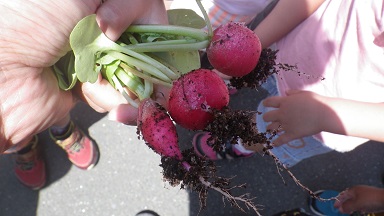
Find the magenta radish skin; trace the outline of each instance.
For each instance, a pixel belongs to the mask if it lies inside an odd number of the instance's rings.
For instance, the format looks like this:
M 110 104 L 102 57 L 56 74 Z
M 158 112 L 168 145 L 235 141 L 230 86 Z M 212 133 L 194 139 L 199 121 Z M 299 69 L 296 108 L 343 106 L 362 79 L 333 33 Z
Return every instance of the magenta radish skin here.
M 207 57 L 212 66 L 219 71 L 224 74 L 235 77 L 240 77 L 248 74 L 255 68 L 259 60 L 261 54 L 262 48 L 260 41 L 256 34 L 242 23 L 230 22 L 220 26 L 214 30 L 212 39 L 207 49 Z
M 174 82 L 170 94 L 168 105 L 168 110 L 170 115 L 175 122 L 186 129 L 195 130 L 201 130 L 205 128 L 209 122 L 213 121 L 213 115 L 211 112 L 211 108 L 220 109 L 229 104 L 229 95 L 227 86 L 221 78 L 216 73 L 211 70 L 205 69 L 197 69 L 184 75 Z
M 175 125 L 166 112 L 158 103 L 151 99 L 145 99 L 140 103 L 139 110 L 138 123 L 139 129 L 142 135 L 144 140 L 154 151 L 162 156 L 171 157 L 180 160 L 182 159 L 182 155 L 178 143 L 178 137 Z

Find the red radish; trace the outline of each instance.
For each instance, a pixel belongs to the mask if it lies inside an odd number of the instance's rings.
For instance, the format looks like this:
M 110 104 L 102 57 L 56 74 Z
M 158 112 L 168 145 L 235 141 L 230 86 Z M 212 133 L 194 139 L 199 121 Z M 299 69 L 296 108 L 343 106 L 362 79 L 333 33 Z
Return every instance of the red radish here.
M 176 128 L 173 122 L 170 118 L 165 109 L 152 99 L 149 98 L 144 100 L 140 103 L 138 121 L 138 127 L 142 134 L 143 138 L 148 145 L 156 152 L 162 156 L 172 157 L 181 160 L 182 156 L 178 144 L 178 138 Z
M 212 39 L 207 49 L 207 56 L 209 61 L 214 68 L 227 75 L 235 77 L 240 77 L 248 74 L 255 68 L 259 60 L 262 49 L 260 41 L 256 34 L 251 30 L 241 23 L 230 22 L 220 26 L 214 30 Z
M 206 69 L 197 69 L 184 75 L 174 82 L 170 94 L 168 105 L 168 111 L 175 122 L 185 128 L 193 130 L 203 130 L 209 122 L 213 120 L 213 115 L 210 109 L 220 109 L 229 104 L 229 94 L 227 86 L 221 78 L 213 71 Z

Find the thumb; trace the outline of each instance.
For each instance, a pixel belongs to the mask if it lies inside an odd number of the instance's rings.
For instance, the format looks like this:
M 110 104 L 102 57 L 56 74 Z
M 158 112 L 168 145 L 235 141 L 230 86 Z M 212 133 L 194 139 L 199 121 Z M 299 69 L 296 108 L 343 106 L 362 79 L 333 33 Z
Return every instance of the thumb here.
M 132 24 L 167 24 L 168 20 L 165 6 L 163 1 L 155 0 L 132 0 L 128 1 L 124 0 L 107 0 L 100 6 L 96 13 L 96 19 L 99 25 L 101 30 L 105 33 L 108 38 L 114 41 L 117 40 L 126 29 L 126 28 Z

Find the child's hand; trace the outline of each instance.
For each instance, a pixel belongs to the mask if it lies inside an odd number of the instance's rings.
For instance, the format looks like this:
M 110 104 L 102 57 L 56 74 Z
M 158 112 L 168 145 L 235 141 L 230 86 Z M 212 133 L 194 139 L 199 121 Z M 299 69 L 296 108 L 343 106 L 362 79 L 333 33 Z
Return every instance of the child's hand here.
M 339 209 L 340 212 L 344 213 L 349 214 L 353 212 L 364 212 L 368 213 L 384 211 L 384 189 L 368 186 L 363 185 L 359 185 L 348 189 L 342 192 L 338 196 L 338 200 L 335 202 L 334 207 Z
M 281 132 L 279 137 L 274 141 L 274 145 L 278 146 L 287 143 L 292 140 L 316 134 L 321 132 L 321 124 L 324 110 L 326 107 L 323 101 L 325 98 L 312 92 L 295 90 L 291 90 L 287 92 L 287 96 L 278 96 L 266 98 L 263 102 L 264 106 L 278 108 L 264 114 L 263 119 L 267 122 L 271 122 L 266 129 L 277 130 Z

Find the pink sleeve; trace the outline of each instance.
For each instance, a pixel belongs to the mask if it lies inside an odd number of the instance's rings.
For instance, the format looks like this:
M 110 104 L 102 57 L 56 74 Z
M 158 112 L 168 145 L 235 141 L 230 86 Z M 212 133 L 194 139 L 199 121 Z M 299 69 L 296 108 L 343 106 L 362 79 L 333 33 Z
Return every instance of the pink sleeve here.
M 384 5 L 382 0 L 368 1 L 353 0 L 343 1 L 334 1 L 328 0 L 311 16 L 275 45 L 279 51 L 277 61 L 297 66 L 299 72 L 281 71 L 278 75 L 278 86 L 280 94 L 284 96 L 287 89 L 295 89 L 312 91 L 322 95 L 369 102 L 384 102 Z M 342 151 L 350 150 L 367 140 L 326 133 L 321 133 L 315 137 L 330 147 Z

